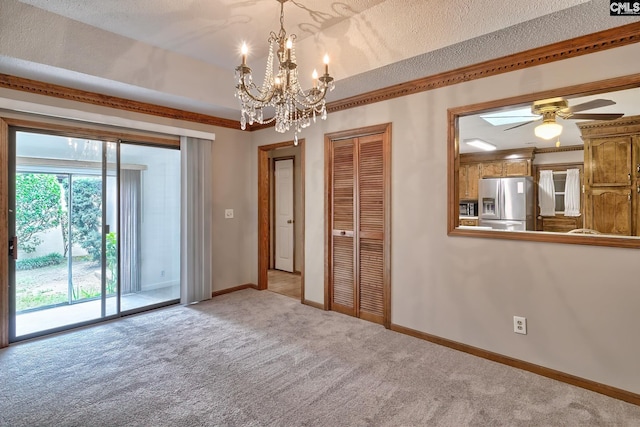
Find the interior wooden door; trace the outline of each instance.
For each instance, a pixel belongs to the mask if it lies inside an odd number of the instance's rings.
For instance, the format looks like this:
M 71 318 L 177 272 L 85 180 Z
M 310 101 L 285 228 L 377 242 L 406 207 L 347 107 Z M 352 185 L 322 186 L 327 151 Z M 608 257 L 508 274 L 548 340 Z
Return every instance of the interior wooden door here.
M 356 163 L 355 140 L 351 138 L 333 143 L 332 176 L 332 213 L 331 217 L 332 227 L 331 241 L 332 253 L 332 275 L 331 308 L 336 311 L 351 315 L 356 315 L 355 303 L 356 299 L 355 266 L 355 243 L 354 239 L 355 221 L 355 179 Z
M 384 243 L 385 221 L 384 186 L 384 158 L 383 135 L 378 134 L 359 138 L 357 146 L 358 150 L 357 199 L 357 215 L 358 231 L 356 235 L 358 252 L 356 286 L 357 302 L 357 316 L 378 323 L 383 323 L 384 317 Z
M 328 239 L 326 264 L 327 308 L 378 323 L 390 327 L 390 315 L 389 222 L 390 176 L 389 172 L 390 150 L 390 129 L 385 127 L 377 132 L 361 132 L 365 135 L 351 138 L 327 139 L 327 208 Z

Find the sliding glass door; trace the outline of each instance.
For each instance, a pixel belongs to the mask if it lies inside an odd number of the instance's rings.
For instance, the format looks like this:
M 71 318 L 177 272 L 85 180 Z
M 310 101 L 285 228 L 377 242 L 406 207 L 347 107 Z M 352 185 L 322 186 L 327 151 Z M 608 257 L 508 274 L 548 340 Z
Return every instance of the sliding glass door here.
M 15 341 L 170 303 L 177 302 L 180 293 L 179 270 L 179 193 L 180 173 L 179 151 L 159 148 L 51 135 L 24 130 L 10 129 L 11 149 L 10 193 L 9 232 L 15 237 L 14 252 L 10 265 L 10 340 Z
M 122 312 L 179 300 L 180 296 L 180 154 L 179 150 L 122 143 L 120 147 L 121 162 L 120 175 L 120 195 L 121 229 L 120 254 L 122 275 L 120 279 Z

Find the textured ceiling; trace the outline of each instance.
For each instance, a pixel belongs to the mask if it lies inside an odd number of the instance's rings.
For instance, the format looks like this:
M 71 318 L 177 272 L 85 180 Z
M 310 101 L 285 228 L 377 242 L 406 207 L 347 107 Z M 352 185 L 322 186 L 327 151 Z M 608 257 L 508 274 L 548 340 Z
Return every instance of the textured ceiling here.
M 268 33 L 278 29 L 279 1 L 271 0 L 1 0 L 0 5 L 0 72 L 161 105 L 233 119 L 239 119 L 237 100 L 233 97 L 233 70 L 239 62 L 239 46 L 245 40 L 251 47 L 249 62 L 258 80 L 262 80 Z M 336 78 L 336 90 L 330 94 L 329 100 L 340 99 L 471 64 L 636 21 L 638 17 L 609 17 L 607 0 L 557 0 L 553 2 L 498 0 L 452 0 L 445 2 L 430 0 L 290 0 L 285 3 L 285 30 L 298 35 L 297 53 L 300 73 L 305 75 L 321 65 L 321 58 L 326 51 L 331 57 L 331 72 Z

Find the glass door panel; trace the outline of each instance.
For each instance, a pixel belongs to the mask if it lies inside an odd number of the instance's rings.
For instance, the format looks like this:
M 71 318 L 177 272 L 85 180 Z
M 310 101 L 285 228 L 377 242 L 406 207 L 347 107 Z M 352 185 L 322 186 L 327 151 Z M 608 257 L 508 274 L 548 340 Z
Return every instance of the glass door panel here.
M 10 263 L 11 305 L 10 334 L 12 340 L 30 337 L 105 317 L 103 283 L 103 247 L 105 238 L 102 232 L 103 214 L 103 148 L 106 144 L 101 141 L 79 140 L 59 136 L 11 130 L 14 159 L 10 198 L 10 231 L 18 240 L 18 260 Z
M 121 310 L 126 311 L 135 310 L 156 305 L 160 305 L 179 300 L 180 296 L 180 154 L 178 150 L 121 143 L 120 148 L 120 221 L 122 238 L 120 242 L 121 302 Z

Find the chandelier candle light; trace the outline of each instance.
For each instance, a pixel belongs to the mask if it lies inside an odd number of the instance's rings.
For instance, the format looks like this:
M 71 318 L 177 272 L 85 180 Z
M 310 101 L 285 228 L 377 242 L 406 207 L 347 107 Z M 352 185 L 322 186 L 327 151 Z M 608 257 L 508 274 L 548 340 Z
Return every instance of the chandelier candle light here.
M 236 75 L 237 83 L 235 96 L 239 99 L 241 106 L 241 129 L 246 129 L 247 122 L 251 125 L 255 122 L 261 124 L 268 124 L 275 121 L 275 131 L 282 133 L 294 128 L 294 144 L 298 145 L 298 133 L 309 125 L 319 115 L 321 119 L 325 120 L 327 115 L 325 102 L 326 92 L 334 89 L 334 83 L 328 69 L 329 59 L 328 54 L 324 56 L 325 72 L 321 77 L 314 69 L 312 88 L 305 92 L 300 85 L 295 54 L 294 42 L 296 38 L 295 34 L 287 35 L 284 26 L 284 3 L 289 0 L 277 0 L 280 4 L 280 29 L 278 33 L 272 32 L 269 37 L 269 52 L 263 85 L 259 87 L 253 82 L 252 71 L 247 64 L 248 49 L 246 43 L 241 47 L 242 63 L 236 69 Z M 265 119 L 265 109 L 274 108 L 276 113 L 271 118 Z M 274 60 L 277 55 L 278 69 L 274 75 Z

